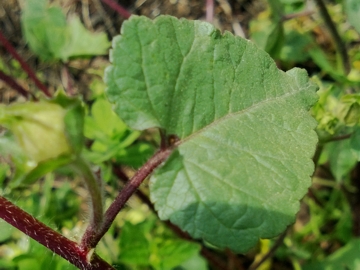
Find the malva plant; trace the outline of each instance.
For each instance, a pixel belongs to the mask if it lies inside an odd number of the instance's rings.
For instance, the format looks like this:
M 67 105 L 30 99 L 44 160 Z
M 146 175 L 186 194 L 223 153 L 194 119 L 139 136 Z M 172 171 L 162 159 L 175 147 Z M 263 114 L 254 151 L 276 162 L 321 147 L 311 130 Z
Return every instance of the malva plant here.
M 144 17 L 133 16 L 122 25 L 121 36 L 114 38 L 110 58 L 112 65 L 105 71 L 106 92 L 108 99 L 115 105 L 114 110 L 129 127 L 135 130 L 159 129 L 161 139 L 159 148 L 124 186 L 110 206 L 103 213 L 103 181 L 94 174 L 83 156 L 83 131 L 84 113 L 80 100 L 70 99 L 60 92 L 55 99 L 0 107 L 0 122 L 12 131 L 31 166 L 28 170 L 24 182 L 30 183 L 58 167 L 67 165 L 82 176 L 90 198 L 89 224 L 81 239 L 76 242 L 66 238 L 37 220 L 3 197 L 0 202 L 0 217 L 54 252 L 81 269 L 115 269 L 96 254 L 96 246 L 110 227 L 116 216 L 146 178 L 150 178 L 150 197 L 161 219 L 170 221 L 192 237 L 216 248 L 227 248 L 237 253 L 245 253 L 255 246 L 260 239 L 276 237 L 294 222 L 301 198 L 306 194 L 314 168 L 312 159 L 318 139 L 314 130 L 317 124 L 308 111 L 317 102 L 316 85 L 309 80 L 305 70 L 295 68 L 286 72 L 280 71 L 268 54 L 258 48 L 251 42 L 226 32 L 222 34 L 209 23 L 161 16 L 152 21 Z

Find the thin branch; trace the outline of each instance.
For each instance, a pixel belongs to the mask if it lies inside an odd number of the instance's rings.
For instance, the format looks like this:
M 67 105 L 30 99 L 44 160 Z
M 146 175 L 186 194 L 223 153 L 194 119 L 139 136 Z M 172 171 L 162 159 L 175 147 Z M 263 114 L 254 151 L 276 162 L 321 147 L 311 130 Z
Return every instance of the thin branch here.
M 251 266 L 250 266 L 249 270 L 255 270 L 259 268 L 265 261 L 273 256 L 275 252 L 282 244 L 286 236 L 287 232 L 287 230 L 285 230 L 278 238 L 275 243 L 271 248 L 268 253 L 267 253 L 262 257 L 260 261 L 256 263 Z
M 20 94 L 23 95 L 27 100 L 31 95 L 32 99 L 36 100 L 36 99 L 31 93 L 26 90 L 20 85 L 11 77 L 7 75 L 3 72 L 0 69 L 0 79 L 4 81 L 6 84 L 15 90 Z
M 348 134 L 340 135 L 339 136 L 327 138 L 327 139 L 320 141 L 321 144 L 337 141 L 345 140 L 351 138 L 352 134 L 352 133 Z
M 109 6 L 111 8 L 117 12 L 123 17 L 126 19 L 128 19 L 132 14 L 126 10 L 126 9 L 114 1 L 112 0 L 102 0 L 102 2 L 103 2 Z
M 311 15 L 315 12 L 314 11 L 308 10 L 304 11 L 290 14 L 288 14 L 282 16 L 282 21 L 285 21 L 290 20 L 296 18 L 302 17 L 306 17 Z
M 117 32 L 114 27 L 111 20 L 107 14 L 106 13 L 101 3 L 100 4 L 100 0 L 93 0 L 92 2 L 94 3 L 95 7 L 95 8 L 104 22 L 107 29 L 111 35 L 112 36 L 118 35 L 117 34 Z
M 334 22 L 333 22 L 325 5 L 323 1 L 324 0 L 315 0 L 319 8 L 320 13 L 323 18 L 325 23 L 329 30 L 331 34 L 336 46 L 341 58 L 345 73 L 348 74 L 351 70 L 349 58 L 348 56 L 346 47 L 342 40 L 336 27 Z
M 75 93 L 73 85 L 73 81 L 72 79 L 67 65 L 66 64 L 62 67 L 61 72 L 61 77 L 62 83 L 66 92 L 69 96 L 75 96 Z
M 221 270 L 227 270 L 228 268 L 226 263 L 218 257 L 213 255 L 215 254 L 211 251 L 205 248 L 202 248 L 200 252 L 202 256 L 208 260 L 216 269 Z
M 212 23 L 214 19 L 214 0 L 206 0 L 206 21 L 210 23 Z
M 35 73 L 16 51 L 15 49 L 0 31 L 0 41 L 4 46 L 9 53 L 19 62 L 22 68 L 28 75 L 33 81 L 35 84 L 46 96 L 51 97 L 51 95 L 47 88 L 37 77 Z
M 9 201 L 0 195 L 0 218 L 7 222 L 52 251 L 65 259 L 80 269 L 87 270 L 114 270 L 114 268 L 104 261 L 98 255 L 89 253 L 86 251 L 81 249 L 77 243 L 70 240 L 65 237 L 44 224 Z
M 167 148 L 169 149 L 160 150 L 153 155 L 136 173 L 126 184 L 115 199 L 108 209 L 105 214 L 104 221 L 103 225 L 100 231 L 87 230 L 84 235 L 81 241 L 81 246 L 85 249 L 90 249 L 94 248 L 106 232 L 107 232 L 118 213 L 123 208 L 125 204 L 128 200 L 136 191 L 142 182 L 160 165 L 168 158 L 172 151 L 172 148 Z

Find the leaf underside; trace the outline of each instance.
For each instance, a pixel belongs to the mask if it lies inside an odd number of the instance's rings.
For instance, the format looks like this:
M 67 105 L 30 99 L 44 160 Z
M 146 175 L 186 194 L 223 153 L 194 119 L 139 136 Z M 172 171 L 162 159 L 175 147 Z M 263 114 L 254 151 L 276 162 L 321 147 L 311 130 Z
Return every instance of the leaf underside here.
M 156 127 L 166 130 L 167 134 L 176 134 L 180 139 L 179 144 L 165 164 L 155 172 L 151 179 L 150 190 L 152 199 L 161 219 L 169 219 L 196 238 L 201 238 L 217 247 L 227 247 L 237 252 L 246 252 L 257 243 L 259 238 L 269 238 L 278 235 L 292 222 L 299 207 L 299 201 L 306 193 L 314 167 L 311 158 L 318 140 L 314 130 L 316 123 L 307 110 L 317 101 L 316 86 L 309 82 L 305 70 L 293 69 L 285 73 L 279 70 L 271 58 L 250 42 L 227 32 L 223 35 L 210 24 L 198 21 L 181 20 L 168 16 L 161 16 L 152 21 L 144 17 L 133 16 L 122 25 L 121 35 L 114 39 L 111 56 L 112 66 L 107 69 L 105 78 L 108 85 L 107 93 L 110 100 L 115 103 L 115 110 L 130 127 L 141 130 Z

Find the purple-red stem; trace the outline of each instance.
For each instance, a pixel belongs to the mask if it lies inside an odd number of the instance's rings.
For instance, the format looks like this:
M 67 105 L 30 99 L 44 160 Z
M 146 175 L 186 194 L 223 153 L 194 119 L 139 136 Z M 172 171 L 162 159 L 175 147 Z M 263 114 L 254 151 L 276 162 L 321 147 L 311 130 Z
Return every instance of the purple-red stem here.
M 104 2 L 106 4 L 121 15 L 123 17 L 126 19 L 128 19 L 132 14 L 129 12 L 123 7 L 114 1 L 112 0 L 102 0 L 102 2 Z
M 15 49 L 0 31 L 0 41 L 4 46 L 9 53 L 19 62 L 22 68 L 28 75 L 33 81 L 35 84 L 46 96 L 51 97 L 51 95 L 47 88 L 37 77 L 30 67 L 22 58 L 16 51 Z
M 18 229 L 41 244 L 68 261 L 80 269 L 89 270 L 113 270 L 115 269 L 94 253 L 92 256 L 89 256 L 89 250 L 83 250 L 77 243 L 70 240 L 60 234 L 44 224 L 9 201 L 0 195 L 0 218 Z
M 135 174 L 126 184 L 119 193 L 113 202 L 107 210 L 105 214 L 102 228 L 98 231 L 94 231 L 90 225 L 85 232 L 81 241 L 81 247 L 85 250 L 89 250 L 96 247 L 96 246 L 105 233 L 107 232 L 115 218 L 120 211 L 128 200 L 136 191 L 140 185 L 153 171 L 155 169 L 167 159 L 172 152 L 172 148 L 165 149 L 161 149 L 152 156 Z
M 20 85 L 11 77 L 7 75 L 3 72 L 0 69 L 0 80 L 2 80 L 9 86 L 25 97 L 27 99 L 30 97 L 28 96 L 32 96 L 32 98 L 36 100 L 36 99 L 31 93 L 27 91 Z

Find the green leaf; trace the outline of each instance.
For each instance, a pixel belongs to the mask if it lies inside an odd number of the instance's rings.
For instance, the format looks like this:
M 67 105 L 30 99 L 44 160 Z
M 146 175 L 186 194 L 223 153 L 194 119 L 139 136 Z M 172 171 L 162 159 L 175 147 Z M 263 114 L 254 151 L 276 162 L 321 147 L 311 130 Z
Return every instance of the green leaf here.
M 86 117 L 85 124 L 85 136 L 91 139 L 102 139 L 105 137 L 110 137 L 120 139 L 124 136 L 127 130 L 127 126 L 123 122 L 113 111 L 109 102 L 103 99 L 99 98 L 94 103 L 91 108 L 91 112 L 92 116 Z
M 110 45 L 105 33 L 92 33 L 85 28 L 81 23 L 79 18 L 73 17 L 71 21 L 67 23 L 66 18 L 60 7 L 47 7 L 48 0 L 27 0 L 22 13 L 21 19 L 24 35 L 31 49 L 44 61 L 61 60 L 66 61 L 72 57 L 76 57 L 92 55 L 99 55 L 106 54 Z
M 69 42 L 62 49 L 60 53 L 60 58 L 64 61 L 71 57 L 76 57 L 92 55 L 102 55 L 107 54 L 108 48 L 110 47 L 110 43 L 108 40 L 105 32 L 99 33 L 92 33 L 85 28 L 81 23 L 79 17 L 73 17 L 68 26 L 69 38 Z
M 141 223 L 136 225 L 133 225 L 127 221 L 122 228 L 120 239 L 120 261 L 124 263 L 130 264 L 141 265 L 149 265 L 150 249 L 150 245 L 149 241 L 146 237 L 150 232 L 152 225 L 148 222 Z
M 195 269 L 200 270 L 208 270 L 209 268 L 206 261 L 203 257 L 199 255 L 195 255 L 174 269 L 175 270 L 191 270 Z
M 49 159 L 45 161 L 39 162 L 36 167 L 35 167 L 31 170 L 14 181 L 15 180 L 14 178 L 9 187 L 14 188 L 20 185 L 29 185 L 33 183 L 38 180 L 45 175 L 62 166 L 69 164 L 74 159 L 67 155 L 63 155 L 53 159 Z
M 355 152 L 353 152 L 351 144 L 351 140 L 347 139 L 345 140 L 331 142 L 326 145 L 326 149 L 329 153 L 329 157 L 330 167 L 331 171 L 335 178 L 338 182 L 343 180 L 343 178 L 347 175 L 357 162 L 357 156 Z
M 57 104 L 46 101 L 40 101 L 38 102 L 16 103 L 8 106 L 0 105 L 0 123 L 12 131 L 16 138 L 18 143 L 30 161 L 36 163 L 65 154 L 69 154 L 71 151 L 70 145 L 65 135 L 65 130 L 64 117 L 66 113 L 66 110 Z
M 264 19 L 254 20 L 251 23 L 251 40 L 261 48 L 273 56 L 278 56 L 281 50 L 283 43 L 284 39 L 283 26 L 281 21 L 275 21 L 268 18 L 262 18 Z
M 53 104 L 60 105 L 65 111 L 64 120 L 63 118 L 65 128 L 64 129 L 65 134 L 68 141 L 72 150 L 72 154 L 78 154 L 81 152 L 84 142 L 84 124 L 85 110 L 81 101 L 79 98 L 74 98 L 68 97 L 63 91 L 58 91 L 55 95 L 55 97 L 49 102 Z
M 137 143 L 135 144 L 130 146 L 125 149 L 123 149 L 117 153 L 116 158 L 117 162 L 121 164 L 129 166 L 134 168 L 138 168 L 146 162 L 146 160 L 150 158 L 151 156 L 155 151 L 155 147 L 150 144 L 146 143 Z
M 352 135 L 350 139 L 350 144 L 351 150 L 354 156 L 356 157 L 357 161 L 360 161 L 360 128 L 358 127 L 357 127 Z
M 337 70 L 335 67 L 335 64 L 329 61 L 328 57 L 325 53 L 317 44 L 313 43 L 311 47 L 309 48 L 308 52 L 312 60 L 322 71 L 327 73 L 336 80 L 340 82 L 345 82 L 346 78 L 341 70 Z
M 123 24 L 120 37 L 114 39 L 111 57 L 113 65 L 106 70 L 107 94 L 116 105 L 116 111 L 127 124 L 134 129 L 161 128 L 168 134 L 175 134 L 180 138 L 177 147 L 163 167 L 157 170 L 151 179 L 151 196 L 161 219 L 169 219 L 196 238 L 201 238 L 219 247 L 228 247 L 238 252 L 246 252 L 261 238 L 274 237 L 290 224 L 299 208 L 299 200 L 306 194 L 314 167 L 311 160 L 317 141 L 314 120 L 307 111 L 317 101 L 316 86 L 309 82 L 305 70 L 294 69 L 285 73 L 279 70 L 271 58 L 249 41 L 234 36 L 227 32 L 223 35 L 210 24 L 198 21 L 179 20 L 168 16 L 161 16 L 152 21 L 144 17 L 133 16 Z
M 11 239 L 13 232 L 14 234 L 15 228 L 3 220 L 1 218 L 0 223 L 0 231 L 2 232 L 0 236 L 0 242 L 3 243 L 10 239 Z M 0 268 L 1 270 L 1 266 L 0 264 Z
M 27 0 L 25 3 L 21 18 L 22 28 L 26 39 L 31 49 L 45 61 L 49 61 L 59 57 L 59 53 L 65 45 L 69 38 L 66 27 L 66 19 L 60 8 L 56 7 L 47 8 L 47 0 Z
M 194 243 L 189 242 L 181 239 L 167 239 L 163 238 L 161 239 L 157 239 L 157 245 L 156 249 L 157 251 L 156 258 L 152 257 L 151 265 L 156 269 L 161 270 L 170 270 L 184 262 L 185 262 L 190 258 L 196 256 L 200 250 L 200 246 Z
M 358 33 L 360 33 L 360 23 L 359 19 L 360 13 L 360 2 L 357 0 L 345 0 L 345 11 L 347 15 L 349 21 L 351 25 L 355 28 Z
M 91 116 L 87 116 L 85 120 L 85 136 L 94 140 L 94 142 L 91 147 L 91 152 L 86 152 L 87 157 L 94 163 L 100 163 L 116 156 L 117 160 L 123 164 L 129 165 L 137 168 L 141 166 L 154 151 L 153 147 L 147 144 L 141 144 L 141 147 L 131 146 L 138 139 L 141 134 L 139 131 L 130 131 L 126 125 L 112 109 L 112 105 L 107 101 L 102 98 L 98 98 L 91 107 Z
M 304 266 L 303 270 L 314 270 L 312 269 L 321 270 L 331 270 L 346 269 L 350 269 L 355 270 L 360 269 L 360 260 L 359 256 L 360 252 L 360 239 L 354 237 L 351 241 L 321 262 L 317 262 L 309 264 Z
M 122 228 L 120 239 L 120 261 L 127 264 L 142 266 L 151 266 L 155 269 L 162 270 L 169 270 L 186 262 L 190 259 L 199 255 L 200 247 L 198 244 L 175 238 L 171 235 L 164 234 L 164 229 L 161 230 L 162 234 L 154 230 L 159 226 L 151 218 L 141 223 L 134 225 L 127 221 Z M 202 262 L 196 261 L 199 265 Z M 169 233 L 166 230 L 165 233 Z
M 280 54 L 280 59 L 286 63 L 299 62 L 303 62 L 309 59 L 309 55 L 307 51 L 308 47 L 314 42 L 309 34 L 302 34 L 297 31 L 291 29 L 285 28 L 284 46 L 282 48 Z
M 17 145 L 13 142 L 12 137 L 8 138 L 4 136 L 0 138 L 0 152 L 4 155 L 10 155 L 16 166 L 16 174 L 11 184 L 14 187 L 20 184 L 29 184 L 55 169 L 72 162 L 81 152 L 84 140 L 83 135 L 84 109 L 80 100 L 76 98 L 70 98 L 59 92 L 53 100 L 43 100 L 36 102 L 16 103 L 8 106 L 0 105 L 0 123 L 9 129 L 14 135 Z

